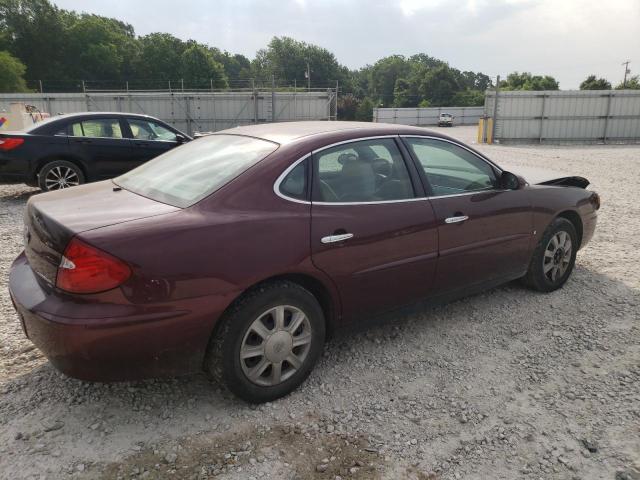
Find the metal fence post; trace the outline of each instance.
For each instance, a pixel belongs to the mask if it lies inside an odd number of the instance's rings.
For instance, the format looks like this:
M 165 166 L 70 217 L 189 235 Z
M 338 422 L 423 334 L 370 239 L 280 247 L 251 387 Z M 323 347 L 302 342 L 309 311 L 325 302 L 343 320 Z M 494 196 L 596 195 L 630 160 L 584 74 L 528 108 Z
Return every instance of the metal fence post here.
M 607 107 L 605 121 L 604 125 L 603 142 L 605 145 L 607 142 L 608 124 L 611 110 L 611 106 L 613 94 L 613 90 L 608 93 L 608 96 Z
M 187 132 L 190 136 L 193 134 L 192 129 L 192 124 L 190 112 L 190 101 L 189 96 L 184 96 L 185 102 L 185 109 L 187 125 Z
M 255 87 L 255 81 L 252 77 L 251 81 L 252 83 L 252 91 L 254 103 L 254 123 L 257 124 L 258 122 L 258 93 Z
M 338 119 L 338 104 L 339 86 L 339 82 L 340 81 L 336 80 L 335 103 L 335 112 L 334 120 L 337 121 Z
M 276 121 L 276 116 L 275 95 L 275 78 L 273 74 L 272 77 L 272 81 L 271 102 L 271 111 L 272 109 L 271 116 L 271 121 L 274 122 Z
M 500 82 L 500 76 L 498 75 L 496 80 L 496 84 L 494 102 L 493 115 L 492 119 L 491 132 L 491 139 L 493 143 L 495 140 L 495 134 L 497 121 L 498 107 L 499 88 Z
M 543 125 L 545 113 L 545 108 L 546 98 L 547 96 L 544 92 L 542 95 L 542 100 L 541 113 L 539 129 L 539 142 L 541 145 L 543 138 Z

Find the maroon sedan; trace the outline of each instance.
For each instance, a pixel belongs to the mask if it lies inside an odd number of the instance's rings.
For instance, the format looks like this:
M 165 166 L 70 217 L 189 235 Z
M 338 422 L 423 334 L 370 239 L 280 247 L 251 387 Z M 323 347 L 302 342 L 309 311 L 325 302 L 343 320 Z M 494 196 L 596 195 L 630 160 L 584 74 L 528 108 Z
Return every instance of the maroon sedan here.
M 11 267 L 10 291 L 26 334 L 60 370 L 79 379 L 106 381 L 175 374 L 203 368 L 241 397 L 252 402 L 268 401 L 289 393 L 307 377 L 322 350 L 326 335 L 334 329 L 425 298 L 442 301 L 520 278 L 535 290 L 549 292 L 562 286 L 571 274 L 577 252 L 594 234 L 599 198 L 581 177 L 541 177 L 534 171 L 521 176 L 505 171 L 475 150 L 448 137 L 420 128 L 396 125 L 336 122 L 300 122 L 240 127 L 197 139 L 115 179 L 31 197 L 25 212 L 25 250 Z

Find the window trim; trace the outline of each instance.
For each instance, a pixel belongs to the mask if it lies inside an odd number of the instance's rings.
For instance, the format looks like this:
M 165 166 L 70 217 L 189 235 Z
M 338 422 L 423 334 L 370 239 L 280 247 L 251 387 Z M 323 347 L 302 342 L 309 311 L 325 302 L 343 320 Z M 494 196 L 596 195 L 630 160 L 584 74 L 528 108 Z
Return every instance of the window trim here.
M 276 180 L 273 188 L 276 195 L 281 198 L 295 203 L 307 204 L 311 204 L 311 201 L 308 200 L 310 192 L 309 184 L 307 186 L 307 200 L 298 199 L 293 197 L 288 196 L 281 192 L 280 189 L 281 184 L 289 173 L 294 169 L 301 163 L 312 156 L 311 152 L 305 155 L 287 167 L 280 175 Z M 307 174 L 307 183 L 309 183 L 309 174 Z
M 462 148 L 491 166 L 497 173 L 498 177 L 505 171 L 489 159 L 474 151 L 463 144 L 444 138 L 430 135 L 408 134 L 391 134 L 387 135 L 370 136 L 336 142 L 313 150 L 289 165 L 278 177 L 274 183 L 273 189 L 275 194 L 282 199 L 296 203 L 329 206 L 370 205 L 409 202 L 422 201 L 434 199 L 473 195 L 481 193 L 507 191 L 503 189 L 490 189 L 444 195 L 431 195 L 431 188 L 427 180 L 423 178 L 424 172 L 421 165 L 416 164 L 417 160 L 403 139 L 408 138 L 422 138 L 447 142 Z M 280 185 L 286 176 L 301 162 L 326 149 L 345 144 L 385 138 L 400 139 L 403 148 L 398 147 L 411 179 L 417 173 L 419 182 L 425 190 L 426 195 L 407 199 L 374 201 L 368 202 L 322 202 L 296 199 L 283 194 L 280 190 Z M 406 164 L 408 160 L 412 161 L 416 172 L 409 168 Z M 313 188 L 308 188 L 308 195 Z

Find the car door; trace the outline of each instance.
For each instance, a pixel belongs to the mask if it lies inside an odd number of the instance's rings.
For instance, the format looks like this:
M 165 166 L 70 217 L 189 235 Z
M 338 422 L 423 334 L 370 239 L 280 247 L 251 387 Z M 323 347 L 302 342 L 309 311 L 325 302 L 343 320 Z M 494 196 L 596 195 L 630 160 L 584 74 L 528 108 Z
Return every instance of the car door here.
M 69 142 L 69 147 L 72 154 L 84 159 L 90 172 L 90 177 L 97 179 L 111 178 L 121 174 L 132 168 L 132 149 L 130 140 L 123 134 L 124 129 L 120 119 L 116 117 L 93 118 L 93 117 L 73 122 L 68 126 Z
M 463 146 L 444 139 L 407 136 L 403 138 L 414 159 L 429 192 L 438 225 L 439 241 L 439 258 L 435 283 L 439 292 L 455 290 L 498 279 L 514 278 L 525 273 L 529 259 L 533 228 L 531 203 L 526 189 L 506 190 L 498 187 L 499 169 L 485 159 Z
M 156 122 L 149 120 L 137 118 L 128 118 L 126 121 L 131 132 L 135 167 L 179 145 L 178 137 L 176 133 Z
M 331 277 L 340 291 L 343 315 L 347 319 L 375 314 L 413 301 L 428 294 L 432 286 L 437 258 L 437 227 L 434 213 L 415 175 L 415 167 L 406 162 L 399 149 L 397 137 L 379 137 L 348 142 L 315 151 L 312 157 L 313 188 L 311 214 L 311 247 L 313 264 Z M 413 181 L 409 169 L 414 169 Z

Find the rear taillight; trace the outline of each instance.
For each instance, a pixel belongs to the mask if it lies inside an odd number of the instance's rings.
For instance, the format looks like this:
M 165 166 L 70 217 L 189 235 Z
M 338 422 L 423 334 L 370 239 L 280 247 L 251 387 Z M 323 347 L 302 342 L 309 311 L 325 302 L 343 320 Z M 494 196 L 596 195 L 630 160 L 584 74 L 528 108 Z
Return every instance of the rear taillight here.
M 0 151 L 9 151 L 14 149 L 18 147 L 24 143 L 24 139 L 16 137 L 2 137 L 0 140 Z
M 63 290 L 74 293 L 98 293 L 118 287 L 130 277 L 131 273 L 130 267 L 122 261 L 103 251 L 74 238 L 73 238 L 66 248 L 57 271 L 56 286 Z
M 597 210 L 600 208 L 601 204 L 600 196 L 595 192 L 592 192 L 592 193 L 589 199 L 595 210 Z

